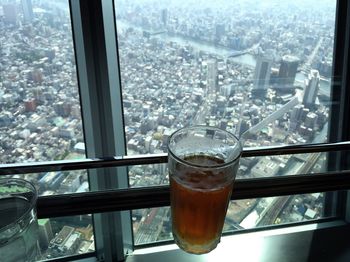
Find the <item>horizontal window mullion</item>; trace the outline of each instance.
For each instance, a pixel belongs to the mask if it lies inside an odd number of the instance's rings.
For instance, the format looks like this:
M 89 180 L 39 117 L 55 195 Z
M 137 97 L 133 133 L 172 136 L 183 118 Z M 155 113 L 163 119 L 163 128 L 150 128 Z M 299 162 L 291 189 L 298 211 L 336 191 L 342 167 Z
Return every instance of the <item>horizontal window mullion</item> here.
M 56 258 L 46 259 L 43 261 L 52 262 L 68 262 L 75 261 L 77 262 L 82 261 L 86 262 L 86 259 L 90 258 L 92 262 L 93 261 L 98 261 L 92 258 L 96 257 L 96 252 L 89 252 L 87 253 L 86 253 L 75 255 L 59 257 Z
M 106 212 L 115 211 L 166 206 L 170 205 L 169 194 L 169 186 L 157 186 L 153 187 L 132 188 L 95 192 L 91 192 L 39 197 L 37 206 L 39 218 L 65 216 Z M 236 181 L 231 198 L 232 200 L 290 195 L 332 191 L 350 189 L 350 171 L 335 172 L 324 174 L 290 176 L 250 179 L 241 179 Z
M 89 158 L 77 160 L 66 160 L 52 161 L 38 162 L 18 164 L 6 164 L 0 165 L 0 175 L 22 174 L 43 172 L 60 171 L 66 171 L 88 169 L 102 168 L 135 165 L 165 163 L 167 162 L 167 154 L 158 154 L 156 155 L 125 156 L 110 157 L 100 158 Z
M 43 172 L 60 171 L 64 171 L 84 169 L 104 168 L 109 167 L 125 166 L 166 163 L 167 161 L 167 153 L 162 154 L 141 155 L 131 156 L 123 156 L 74 160 L 67 160 L 40 162 L 13 164 L 6 164 L 0 165 L 0 175 L 22 174 Z M 269 147 L 249 148 L 244 149 L 242 153 L 242 157 L 246 157 L 278 155 L 324 152 L 333 151 L 350 150 L 350 141 L 345 142 L 298 145 L 278 146 Z

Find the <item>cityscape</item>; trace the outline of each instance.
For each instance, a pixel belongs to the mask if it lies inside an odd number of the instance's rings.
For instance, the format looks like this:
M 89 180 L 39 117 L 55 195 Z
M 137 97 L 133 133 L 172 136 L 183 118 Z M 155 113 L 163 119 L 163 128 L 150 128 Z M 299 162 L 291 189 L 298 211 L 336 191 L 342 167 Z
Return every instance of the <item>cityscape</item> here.
M 305 8 L 290 14 L 290 7 L 277 5 L 262 8 L 254 1 L 240 1 L 238 7 L 225 2 L 225 10 L 204 2 L 196 4 L 172 2 L 160 3 L 145 1 L 138 2 L 118 1 L 119 5 L 116 9 L 119 53 L 123 94 L 124 116 L 128 154 L 166 153 L 167 139 L 175 130 L 185 126 L 203 124 L 220 127 L 245 138 L 245 147 L 251 147 L 318 142 L 325 142 L 327 138 L 330 98 L 330 80 L 332 65 L 334 22 L 330 17 L 330 9 L 318 10 L 320 14 L 316 16 L 304 16 Z M 231 230 L 314 219 L 322 217 L 324 194 L 232 201 L 229 207 L 224 230 Z M 297 174 L 322 171 L 327 156 L 320 154 L 266 157 L 241 159 L 238 178 L 262 177 Z M 169 208 L 153 208 L 155 209 L 133 211 L 135 245 L 171 238 L 171 223 Z M 131 186 L 148 186 L 168 183 L 165 165 L 149 165 L 130 168 L 129 177 Z M 254 9 L 250 2 L 255 2 L 257 8 Z
M 333 57 L 335 13 L 335 1 L 282 3 L 278 1 L 219 1 L 214 4 L 203 1 L 134 1 L 117 0 L 115 7 L 127 155 L 167 153 L 167 140 L 174 131 L 185 126 L 204 124 L 225 129 L 244 139 L 244 147 L 327 142 Z M 0 122 L 0 163 L 7 163 L 85 158 L 85 149 L 76 66 L 68 1 L 0 0 Z M 314 194 L 231 201 L 223 231 L 229 231 L 319 218 L 323 216 L 325 194 Z M 43 259 L 94 251 L 94 242 L 91 215 L 39 221 L 39 241 Z M 298 155 L 241 158 L 237 179 L 312 173 L 326 170 L 327 154 L 315 153 Z M 170 210 L 164 207 L 132 211 L 135 245 L 172 239 Z M 41 195 L 47 195 L 89 191 L 89 186 L 86 171 L 28 174 L 23 177 L 33 182 Z M 166 164 L 129 167 L 129 184 L 133 187 L 169 184 Z

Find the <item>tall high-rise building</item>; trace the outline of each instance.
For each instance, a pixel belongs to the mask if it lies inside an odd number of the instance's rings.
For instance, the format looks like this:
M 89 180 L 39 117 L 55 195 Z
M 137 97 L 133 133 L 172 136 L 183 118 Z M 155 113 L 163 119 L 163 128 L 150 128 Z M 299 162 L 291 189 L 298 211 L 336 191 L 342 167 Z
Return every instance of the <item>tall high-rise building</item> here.
M 311 70 L 308 76 L 308 77 L 305 81 L 305 87 L 303 97 L 303 104 L 308 107 L 309 107 L 315 104 L 316 98 L 316 97 L 318 93 L 320 82 L 320 76 L 318 70 Z
M 302 104 L 297 104 L 299 105 L 296 105 L 293 109 L 291 113 L 290 120 L 292 122 L 296 122 L 300 121 L 302 116 L 302 112 L 304 107 Z
M 166 9 L 162 9 L 161 12 L 161 20 L 164 26 L 168 25 L 167 24 L 168 16 L 168 9 L 164 8 Z
M 208 93 L 212 93 L 216 92 L 217 82 L 217 64 L 216 60 L 212 59 L 212 60 L 207 61 L 207 77 Z
M 254 78 L 254 83 L 253 94 L 255 95 L 265 93 L 269 83 L 271 71 L 271 67 L 272 61 L 269 59 L 263 57 L 259 57 L 257 60 L 255 69 Z
M 33 14 L 32 1 L 30 0 L 21 0 L 22 7 L 23 13 L 24 22 L 31 22 L 33 18 Z
M 250 121 L 248 117 L 243 117 L 240 122 L 237 128 L 238 130 L 238 134 L 240 138 L 242 134 L 250 128 Z
M 215 30 L 215 42 L 216 42 L 220 41 L 223 36 L 225 33 L 225 24 L 221 23 L 217 24 L 216 23 Z
M 11 3 L 12 4 L 8 3 L 10 4 L 5 4 L 2 6 L 3 8 L 4 22 L 8 24 L 16 24 L 17 22 L 17 10 L 15 4 Z
M 295 131 L 300 124 L 304 107 L 302 104 L 298 104 L 292 109 L 290 117 L 290 121 L 289 125 L 290 131 Z
M 281 61 L 278 78 L 279 78 L 280 90 L 293 88 L 294 83 L 299 63 L 299 59 L 297 57 L 289 55 L 284 55 Z
M 42 249 L 46 249 L 48 246 L 51 240 L 54 236 L 53 235 L 51 224 L 49 219 L 40 219 L 38 220 L 39 232 L 39 244 Z
M 308 128 L 314 129 L 314 128 L 316 125 L 317 121 L 317 117 L 318 117 L 316 113 L 313 112 L 309 112 L 306 117 L 305 122 L 305 126 Z

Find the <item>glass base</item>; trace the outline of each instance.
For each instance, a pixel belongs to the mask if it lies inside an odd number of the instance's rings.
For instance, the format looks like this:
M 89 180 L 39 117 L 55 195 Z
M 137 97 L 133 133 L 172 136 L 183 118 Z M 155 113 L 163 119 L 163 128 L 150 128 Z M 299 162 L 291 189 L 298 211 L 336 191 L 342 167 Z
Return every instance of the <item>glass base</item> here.
M 176 244 L 177 244 L 179 248 L 188 253 L 200 255 L 201 254 L 205 254 L 210 252 L 215 249 L 220 241 L 220 237 L 209 243 L 208 244 L 198 245 L 187 243 L 185 241 L 181 240 L 173 233 L 174 240 Z

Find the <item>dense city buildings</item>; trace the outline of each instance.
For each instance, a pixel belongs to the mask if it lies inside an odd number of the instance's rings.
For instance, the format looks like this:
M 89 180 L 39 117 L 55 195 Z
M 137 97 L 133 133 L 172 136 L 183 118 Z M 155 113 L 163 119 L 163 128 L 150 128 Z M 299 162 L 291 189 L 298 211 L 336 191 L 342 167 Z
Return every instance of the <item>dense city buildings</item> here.
M 116 21 L 127 154 L 151 154 L 167 152 L 167 139 L 176 130 L 184 126 L 203 124 L 220 127 L 245 138 L 245 147 L 250 147 L 323 142 L 327 141 L 333 49 L 335 1 L 326 1 L 314 8 L 316 1 L 297 1 L 287 4 L 272 0 L 269 6 L 259 1 L 219 1 L 215 4 L 204 1 L 123 1 L 116 1 Z M 1 163 L 71 159 L 86 157 L 74 50 L 68 1 L 25 0 L 17 1 L 0 0 L 0 147 Z M 229 207 L 224 230 L 231 230 L 320 218 L 323 214 L 323 194 L 303 195 L 233 201 Z M 39 224 L 40 243 L 43 257 L 49 258 L 87 252 L 94 250 L 91 215 L 77 218 L 43 220 Z M 321 171 L 327 158 L 323 153 L 302 155 L 245 158 L 241 160 L 238 178 L 251 178 L 308 173 Z M 132 211 L 135 244 L 142 244 L 171 238 L 170 212 L 167 207 Z M 89 187 L 86 171 L 29 174 L 24 177 L 36 184 L 41 195 L 88 191 Z M 169 183 L 166 164 L 129 167 L 129 186 L 151 186 Z
M 334 32 L 334 26 L 325 20 L 322 27 L 316 26 L 311 18 L 296 10 L 293 14 L 282 4 L 261 10 L 259 4 L 242 9 L 246 1 L 240 1 L 241 5 L 235 6 L 225 3 L 226 12 L 204 2 L 197 5 L 188 4 L 179 10 L 175 3 L 167 5 L 167 22 L 165 27 L 161 15 L 162 6 L 139 3 L 122 2 L 117 12 L 117 23 L 126 134 L 128 154 L 137 154 L 166 152 L 167 137 L 178 128 L 196 124 L 205 124 L 220 127 L 240 136 L 246 133 L 245 146 L 253 147 L 284 144 L 292 144 L 327 141 L 330 89 L 330 80 L 327 74 L 314 73 L 322 71 L 322 61 L 329 60 Z M 309 196 L 299 196 L 241 201 L 236 201 L 230 205 L 225 229 L 232 230 L 243 227 L 247 228 L 275 223 L 293 222 L 322 216 L 323 195 L 319 194 L 308 204 Z M 241 161 L 238 177 L 262 177 L 313 172 L 325 161 L 322 154 L 301 157 L 295 156 L 245 159 Z M 165 207 L 133 212 L 135 244 L 170 238 L 170 213 Z M 132 167 L 129 174 L 132 186 L 148 186 L 168 183 L 167 176 L 155 165 Z M 161 214 L 166 217 L 160 222 L 153 218 Z M 322 20 L 323 9 L 318 17 Z M 149 232 L 156 232 L 157 238 Z

